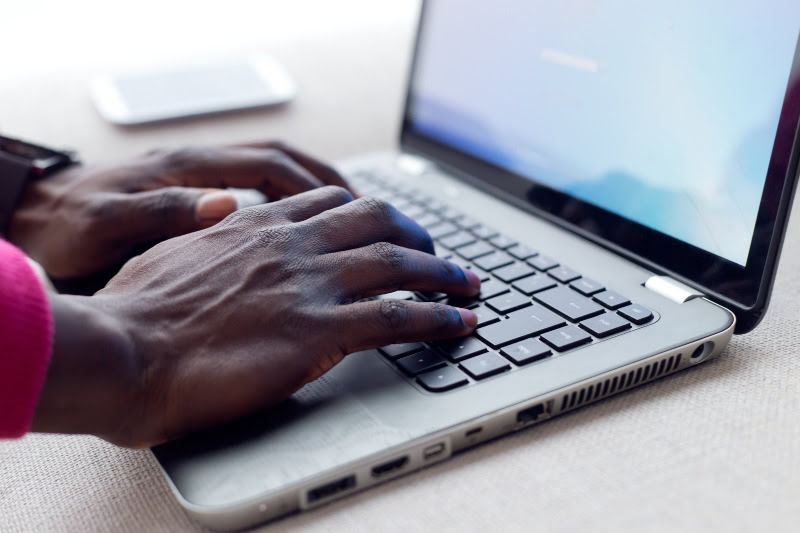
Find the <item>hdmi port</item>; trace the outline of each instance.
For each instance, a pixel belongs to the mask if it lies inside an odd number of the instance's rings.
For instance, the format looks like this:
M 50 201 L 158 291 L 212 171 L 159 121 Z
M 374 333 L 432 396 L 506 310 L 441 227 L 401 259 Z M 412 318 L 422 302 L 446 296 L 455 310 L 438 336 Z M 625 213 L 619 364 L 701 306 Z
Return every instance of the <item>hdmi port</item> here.
M 385 475 L 391 472 L 401 469 L 407 464 L 409 459 L 408 456 L 404 456 L 393 460 L 374 467 L 372 470 L 372 475 L 377 478 Z

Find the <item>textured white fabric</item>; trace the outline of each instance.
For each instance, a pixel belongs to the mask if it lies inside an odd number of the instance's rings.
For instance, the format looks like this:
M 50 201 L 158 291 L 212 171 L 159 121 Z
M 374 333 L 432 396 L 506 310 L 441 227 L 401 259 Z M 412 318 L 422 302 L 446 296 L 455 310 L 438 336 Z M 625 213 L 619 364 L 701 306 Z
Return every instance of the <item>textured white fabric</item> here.
M 800 257 L 800 222 L 797 217 L 789 234 L 771 308 L 764 321 L 754 333 L 735 338 L 721 359 L 617 396 L 460 455 L 447 462 L 308 513 L 267 525 L 263 531 L 563 531 L 800 531 Z M 76 145 L 92 158 L 122 155 L 163 144 L 283 137 L 330 157 L 391 145 L 400 104 L 412 21 L 403 19 L 397 26 L 317 43 L 303 43 L 273 50 L 297 77 L 302 89 L 299 99 L 286 109 L 126 131 L 105 126 L 94 114 L 84 92 L 85 77 L 74 74 L 44 79 L 15 80 L 5 85 L 0 107 L 4 130 L 63 145 Z M 19 441 L 0 443 L 0 531 L 118 531 L 122 532 L 203 531 L 178 506 L 149 453 L 116 448 L 95 438 L 33 435 Z

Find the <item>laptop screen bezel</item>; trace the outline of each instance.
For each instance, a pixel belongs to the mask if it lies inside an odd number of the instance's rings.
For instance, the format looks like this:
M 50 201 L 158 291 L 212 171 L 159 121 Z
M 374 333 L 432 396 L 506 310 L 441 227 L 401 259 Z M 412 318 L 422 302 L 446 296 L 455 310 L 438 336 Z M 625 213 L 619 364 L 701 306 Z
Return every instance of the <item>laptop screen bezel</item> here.
M 658 273 L 668 275 L 699 289 L 711 299 L 730 309 L 737 317 L 736 333 L 749 332 L 762 318 L 767 306 L 796 184 L 800 149 L 798 126 L 800 122 L 800 34 L 796 45 L 792 68 L 781 111 L 776 135 L 746 266 L 742 266 L 702 249 L 559 191 L 473 156 L 414 130 L 412 115 L 416 67 L 421 48 L 420 40 L 426 20 L 426 5 L 423 0 L 407 87 L 400 141 L 403 150 L 420 154 L 474 184 L 611 250 Z

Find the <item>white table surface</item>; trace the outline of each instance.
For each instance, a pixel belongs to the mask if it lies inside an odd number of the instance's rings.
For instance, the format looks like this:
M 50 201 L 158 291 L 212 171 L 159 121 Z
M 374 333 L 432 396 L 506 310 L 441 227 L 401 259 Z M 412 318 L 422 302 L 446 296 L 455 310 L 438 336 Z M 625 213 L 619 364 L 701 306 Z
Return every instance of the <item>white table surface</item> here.
M 289 140 L 329 159 L 395 145 L 417 5 L 415 1 L 324 0 L 197 2 L 50 2 L 38 0 L 0 6 L 0 49 L 4 50 L 0 86 L 0 131 L 51 144 L 77 147 L 88 161 L 131 156 L 153 147 L 277 138 Z M 789 232 L 769 314 L 754 333 L 735 338 L 722 358 L 601 402 L 460 455 L 447 462 L 317 510 L 264 526 L 263 531 L 641 531 L 800 531 L 800 230 L 796 216 Z M 203 531 L 177 505 L 148 452 L 119 449 L 93 437 L 36 435 L 0 443 L 0 531 Z M 106 125 L 93 110 L 85 88 L 91 74 L 113 68 L 243 54 L 266 51 L 283 61 L 301 85 L 297 99 L 285 108 L 128 129 Z M 45 36 L 28 44 L 34 26 Z

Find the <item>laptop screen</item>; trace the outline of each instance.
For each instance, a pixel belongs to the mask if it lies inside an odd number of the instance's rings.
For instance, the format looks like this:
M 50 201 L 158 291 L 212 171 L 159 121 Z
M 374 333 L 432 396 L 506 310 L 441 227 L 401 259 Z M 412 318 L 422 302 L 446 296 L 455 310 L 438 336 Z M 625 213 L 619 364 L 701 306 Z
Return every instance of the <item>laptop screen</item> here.
M 427 3 L 419 40 L 406 120 L 412 130 L 445 145 L 711 253 L 743 267 L 747 263 L 800 30 L 800 1 L 778 0 L 767 3 L 739 0 L 647 2 L 581 0 L 545 1 L 432 0 Z

